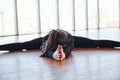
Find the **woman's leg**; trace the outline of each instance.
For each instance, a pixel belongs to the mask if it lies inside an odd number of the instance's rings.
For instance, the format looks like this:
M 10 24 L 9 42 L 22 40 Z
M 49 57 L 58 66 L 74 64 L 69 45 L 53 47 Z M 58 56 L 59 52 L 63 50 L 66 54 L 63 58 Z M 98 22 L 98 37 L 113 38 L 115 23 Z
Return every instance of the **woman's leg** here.
M 13 51 L 25 49 L 30 50 L 35 49 L 39 49 L 42 44 L 42 38 L 39 38 L 29 41 L 21 43 L 14 43 L 2 45 L 0 45 L 0 50 L 6 50 Z
M 109 40 L 96 40 L 96 42 L 98 46 L 98 47 L 103 48 L 109 48 L 120 47 L 120 42 Z
M 82 37 L 74 36 L 75 42 L 74 43 L 74 47 L 77 48 L 98 48 L 96 47 L 103 48 L 109 48 L 120 47 L 120 42 L 109 40 L 94 40 Z
M 86 38 L 84 37 L 74 36 L 74 47 L 77 48 L 93 48 L 97 47 L 96 41 L 91 39 Z

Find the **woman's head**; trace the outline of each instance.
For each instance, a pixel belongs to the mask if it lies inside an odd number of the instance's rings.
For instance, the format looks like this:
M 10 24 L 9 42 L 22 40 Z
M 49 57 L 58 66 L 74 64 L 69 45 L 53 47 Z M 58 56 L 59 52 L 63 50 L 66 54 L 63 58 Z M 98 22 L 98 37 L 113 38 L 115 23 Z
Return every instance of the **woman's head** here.
M 67 32 L 63 30 L 57 29 L 58 30 L 53 30 L 49 32 L 49 36 L 47 42 L 46 43 L 46 47 L 47 51 L 49 49 L 54 49 L 58 46 L 56 45 L 63 45 L 67 44 L 68 40 L 69 41 L 68 37 Z

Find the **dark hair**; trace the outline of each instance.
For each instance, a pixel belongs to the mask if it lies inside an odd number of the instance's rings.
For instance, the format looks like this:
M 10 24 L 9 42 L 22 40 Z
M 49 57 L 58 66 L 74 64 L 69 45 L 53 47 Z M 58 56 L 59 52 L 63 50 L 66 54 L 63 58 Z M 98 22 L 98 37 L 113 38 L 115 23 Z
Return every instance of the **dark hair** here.
M 58 30 L 54 30 L 50 31 L 48 38 L 46 42 L 44 50 L 45 52 L 50 49 L 54 49 L 58 46 L 56 45 L 64 45 L 65 47 L 65 43 L 66 45 L 69 41 L 67 32 L 63 30 L 57 29 Z

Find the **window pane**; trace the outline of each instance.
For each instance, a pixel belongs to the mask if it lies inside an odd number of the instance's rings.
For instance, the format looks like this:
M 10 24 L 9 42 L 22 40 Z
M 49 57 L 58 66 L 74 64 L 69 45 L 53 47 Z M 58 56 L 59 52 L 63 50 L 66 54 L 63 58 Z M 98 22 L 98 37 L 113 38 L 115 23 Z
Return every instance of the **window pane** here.
M 17 0 L 18 10 L 18 20 L 19 34 L 35 33 L 37 33 L 39 31 L 38 26 L 38 17 L 37 8 L 38 10 L 37 5 L 37 0 Z
M 40 8 L 41 22 L 41 31 L 43 32 L 47 32 L 51 30 L 52 29 L 56 29 L 57 27 L 57 14 L 56 1 L 58 0 L 40 0 Z
M 88 0 L 88 26 L 89 30 L 91 28 L 97 28 L 98 27 L 97 22 L 98 21 L 97 16 L 97 0 Z
M 86 10 L 85 5 L 86 7 L 85 2 L 86 4 L 85 0 L 75 0 L 75 13 L 76 19 L 75 17 L 76 21 L 76 30 L 85 29 L 86 29 Z
M 100 26 L 101 28 L 112 27 L 119 27 L 119 0 L 99 0 L 100 2 Z
M 0 12 L 0 35 L 3 35 L 3 14 L 4 13 Z
M 9 35 L 14 35 L 16 33 L 15 30 L 15 15 L 14 4 L 14 0 L 0 0 L 0 36 Z
M 73 30 L 73 5 L 72 0 L 59 0 L 59 14 L 60 18 L 59 16 L 60 20 L 60 29 L 69 30 Z

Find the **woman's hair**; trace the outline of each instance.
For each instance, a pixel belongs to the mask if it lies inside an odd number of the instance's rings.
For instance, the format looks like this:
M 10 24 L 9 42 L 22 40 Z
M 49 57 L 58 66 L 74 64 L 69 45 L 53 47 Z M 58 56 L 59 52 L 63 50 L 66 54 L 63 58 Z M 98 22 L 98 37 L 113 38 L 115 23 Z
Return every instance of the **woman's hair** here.
M 63 30 L 57 29 L 58 30 L 54 30 L 50 31 L 48 38 L 45 45 L 45 51 L 49 50 L 50 49 L 54 49 L 58 46 L 56 45 L 64 45 L 68 43 L 69 41 L 68 37 L 68 33 L 67 32 Z

